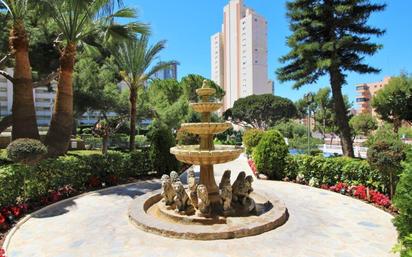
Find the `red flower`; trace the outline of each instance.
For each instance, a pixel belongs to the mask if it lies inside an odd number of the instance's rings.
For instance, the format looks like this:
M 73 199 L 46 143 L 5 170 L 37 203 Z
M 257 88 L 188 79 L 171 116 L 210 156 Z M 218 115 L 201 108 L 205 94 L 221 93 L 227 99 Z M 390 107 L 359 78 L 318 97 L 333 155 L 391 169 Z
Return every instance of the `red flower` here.
M 0 225 L 4 224 L 5 220 L 6 221 L 5 217 L 1 214 L 0 215 Z
M 19 217 L 21 213 L 21 209 L 20 208 L 16 206 L 12 206 L 11 208 L 10 206 L 11 213 L 12 213 L 14 217 Z
M 0 212 L 1 212 L 2 215 L 7 217 L 8 216 L 11 214 L 10 211 L 7 207 L 3 207 Z
M 5 254 L 5 250 L 1 248 L 0 249 L 0 257 L 6 257 Z
M 353 196 L 357 197 L 358 198 L 363 200 L 367 200 L 367 190 L 365 186 L 361 185 L 357 186 L 356 186 L 352 189 L 354 190 L 353 192 Z
M 25 204 L 21 204 L 18 206 L 24 214 L 25 213 L 27 212 L 29 207 L 27 203 L 23 203 Z
M 322 184 L 320 188 L 323 189 L 328 190 L 329 188 L 329 186 L 325 184 Z
M 56 202 L 60 200 L 61 199 L 61 195 L 58 191 L 54 191 L 52 192 L 51 192 L 50 196 L 51 202 Z

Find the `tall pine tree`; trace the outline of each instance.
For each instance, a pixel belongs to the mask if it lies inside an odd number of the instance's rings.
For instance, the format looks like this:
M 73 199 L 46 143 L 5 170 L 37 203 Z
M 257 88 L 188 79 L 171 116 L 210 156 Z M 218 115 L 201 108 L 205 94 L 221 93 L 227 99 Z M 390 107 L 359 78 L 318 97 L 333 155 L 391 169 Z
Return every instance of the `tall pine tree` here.
M 370 36 L 382 36 L 386 31 L 367 25 L 368 18 L 372 13 L 384 10 L 386 6 L 382 4 L 373 4 L 368 0 L 296 0 L 287 2 L 287 15 L 290 21 L 290 28 L 293 34 L 287 38 L 287 44 L 291 49 L 289 53 L 279 60 L 286 65 L 277 71 L 279 81 L 295 81 L 294 88 L 299 88 L 306 84 L 314 84 L 322 75 L 329 75 L 335 109 L 336 119 L 340 134 L 344 156 L 354 156 L 353 151 L 352 138 L 343 96 L 341 89 L 346 83 L 345 72 L 376 73 L 380 70 L 363 63 L 364 55 L 374 55 L 383 46 L 370 42 Z

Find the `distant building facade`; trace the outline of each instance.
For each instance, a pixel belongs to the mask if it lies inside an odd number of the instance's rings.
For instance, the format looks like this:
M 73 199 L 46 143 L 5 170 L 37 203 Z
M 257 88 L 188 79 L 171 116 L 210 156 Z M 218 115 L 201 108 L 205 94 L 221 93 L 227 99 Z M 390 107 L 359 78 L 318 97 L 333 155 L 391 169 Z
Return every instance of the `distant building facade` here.
M 358 104 L 358 108 L 357 113 L 359 114 L 364 113 L 368 113 L 374 116 L 376 116 L 375 112 L 371 106 L 371 101 L 373 97 L 379 90 L 383 88 L 388 84 L 391 77 L 385 77 L 382 81 L 369 83 L 365 83 L 356 85 L 356 90 L 358 94 L 356 98 L 356 103 Z
M 244 6 L 243 0 L 231 0 L 224 8 L 224 16 L 221 31 L 211 36 L 211 79 L 225 90 L 226 94 L 223 101 L 225 110 L 232 107 L 235 101 L 240 98 L 255 94 L 262 94 L 273 93 L 273 82 L 268 80 L 268 70 L 267 57 L 268 53 L 267 40 L 267 21 L 253 10 Z
M 177 64 L 175 63 L 169 68 L 161 70 L 155 73 L 153 77 L 155 79 L 159 79 L 163 80 L 168 79 L 177 79 Z
M 55 94 L 57 86 L 57 82 L 55 81 L 51 83 L 51 90 L 46 87 L 42 87 L 34 88 L 33 91 L 34 102 L 38 126 L 47 127 L 50 123 L 53 111 L 54 105 Z M 13 94 L 13 84 L 3 76 L 0 76 L 0 117 L 4 117 L 12 114 Z M 98 112 L 86 112 L 79 121 L 80 124 L 87 125 L 91 125 L 95 124 L 98 120 L 100 115 Z M 7 67 L 6 71 L 11 75 L 13 75 L 13 69 Z M 110 113 L 109 116 L 115 115 Z

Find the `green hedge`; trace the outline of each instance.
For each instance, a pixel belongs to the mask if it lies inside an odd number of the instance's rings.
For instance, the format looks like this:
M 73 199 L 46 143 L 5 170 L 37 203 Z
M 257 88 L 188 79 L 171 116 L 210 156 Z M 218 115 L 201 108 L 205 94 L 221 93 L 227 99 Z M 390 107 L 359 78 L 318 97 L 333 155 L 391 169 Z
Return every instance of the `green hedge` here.
M 18 164 L 6 165 L 0 166 L 0 207 L 14 204 L 18 201 L 35 201 L 46 195 L 49 191 L 58 189 L 67 185 L 71 185 L 76 190 L 82 191 L 89 187 L 89 182 L 91 178 L 95 178 L 107 185 L 113 184 L 113 178 L 124 180 L 130 177 L 137 177 L 148 174 L 152 169 L 151 161 L 148 152 L 137 151 L 130 153 L 126 153 L 111 151 L 105 156 L 96 153 L 86 154 L 77 152 L 55 159 L 50 159 L 44 160 L 33 166 L 29 166 Z
M 394 223 L 399 233 L 399 240 L 403 245 L 404 248 L 401 251 L 401 256 L 411 256 L 407 253 L 412 254 L 412 151 L 410 151 L 408 157 L 407 161 L 403 163 L 404 170 L 400 177 L 396 190 L 394 201 L 395 206 L 399 209 L 399 215 L 395 216 Z
M 341 181 L 353 185 L 360 184 L 386 192 L 379 172 L 370 166 L 367 161 L 344 157 L 326 158 L 322 156 L 295 155 L 286 157 L 287 164 L 285 170 L 286 176 L 290 179 L 295 179 L 299 175 L 304 177 L 305 181 L 309 182 L 310 179 L 314 178 L 318 180 L 320 184 L 330 185 L 334 185 Z
M 285 141 L 282 135 L 279 131 L 273 129 L 264 133 L 258 144 L 254 149 L 252 154 L 258 171 L 266 175 L 270 178 L 279 180 L 284 177 L 284 171 L 286 167 L 286 158 L 289 152 Z

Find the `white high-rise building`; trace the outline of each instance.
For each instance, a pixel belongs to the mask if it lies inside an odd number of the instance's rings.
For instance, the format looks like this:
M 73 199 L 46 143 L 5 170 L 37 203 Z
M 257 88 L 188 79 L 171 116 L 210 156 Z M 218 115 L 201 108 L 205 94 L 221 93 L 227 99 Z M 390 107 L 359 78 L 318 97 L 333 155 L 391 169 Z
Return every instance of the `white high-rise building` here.
M 57 86 L 57 82 L 53 81 L 51 84 L 51 91 L 46 87 L 39 87 L 33 89 L 33 95 L 37 121 L 38 126 L 48 127 L 50 123 L 53 111 L 54 103 L 55 93 Z M 0 118 L 7 116 L 12 114 L 13 94 L 13 84 L 8 80 L 4 77 L 0 75 Z M 84 114 L 79 121 L 80 124 L 85 125 L 91 125 L 95 124 L 98 120 L 100 113 L 93 111 L 89 111 Z M 11 75 L 13 75 L 13 68 L 7 68 L 6 71 Z M 115 113 L 109 113 L 108 116 L 115 116 Z
M 221 86 L 226 92 L 224 100 L 224 110 L 231 108 L 237 99 L 254 94 L 262 94 L 273 93 L 273 81 L 268 81 L 267 48 L 267 21 L 253 10 L 244 6 L 243 0 L 230 0 L 229 4 L 224 7 L 224 14 L 222 27 L 222 31 L 211 36 L 211 77 L 213 81 Z

